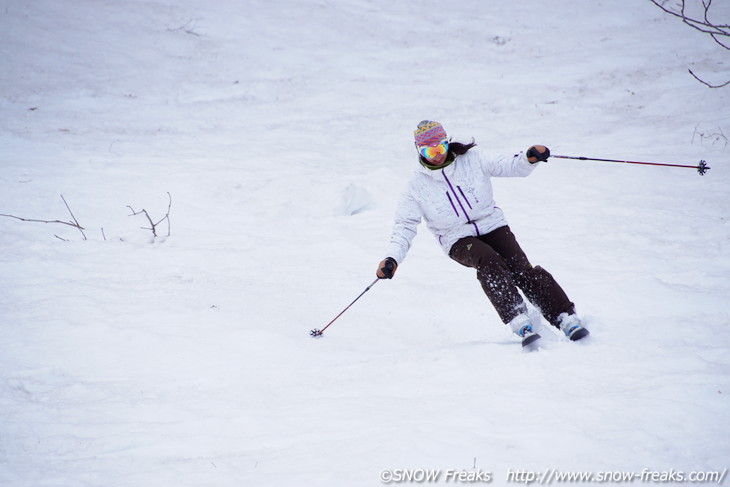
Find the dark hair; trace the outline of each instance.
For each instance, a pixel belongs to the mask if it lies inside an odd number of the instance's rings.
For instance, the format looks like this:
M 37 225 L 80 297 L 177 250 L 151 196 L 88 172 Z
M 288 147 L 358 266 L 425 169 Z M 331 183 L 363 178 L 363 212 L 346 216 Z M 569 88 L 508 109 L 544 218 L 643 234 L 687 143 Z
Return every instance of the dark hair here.
M 451 152 L 457 156 L 464 154 L 477 145 L 472 137 L 471 143 L 466 144 L 458 142 L 453 142 L 449 141 L 449 152 Z

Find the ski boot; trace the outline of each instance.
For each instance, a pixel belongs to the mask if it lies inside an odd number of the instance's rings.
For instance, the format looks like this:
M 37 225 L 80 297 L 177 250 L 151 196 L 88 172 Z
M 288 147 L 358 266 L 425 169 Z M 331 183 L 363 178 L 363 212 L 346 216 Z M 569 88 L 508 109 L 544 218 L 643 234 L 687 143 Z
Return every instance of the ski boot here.
M 579 318 L 574 314 L 563 313 L 558 317 L 559 323 L 559 327 L 568 338 L 572 341 L 577 341 L 589 335 L 589 331 L 583 327 Z
M 522 346 L 525 347 L 533 343 L 542 337 L 534 331 L 529 318 L 526 314 L 520 314 L 509 322 L 509 325 L 513 332 L 522 338 Z

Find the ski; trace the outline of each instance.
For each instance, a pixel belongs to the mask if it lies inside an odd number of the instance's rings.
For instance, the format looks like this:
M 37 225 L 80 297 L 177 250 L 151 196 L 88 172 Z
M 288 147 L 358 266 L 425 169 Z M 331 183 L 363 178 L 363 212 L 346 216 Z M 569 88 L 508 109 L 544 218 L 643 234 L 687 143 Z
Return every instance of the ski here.
M 590 334 L 588 330 L 585 328 L 581 328 L 572 333 L 569 337 L 571 341 L 577 341 L 582 339 L 586 337 Z
M 522 341 L 522 347 L 530 347 L 530 345 L 534 343 L 542 337 L 539 334 L 535 333 L 525 337 Z

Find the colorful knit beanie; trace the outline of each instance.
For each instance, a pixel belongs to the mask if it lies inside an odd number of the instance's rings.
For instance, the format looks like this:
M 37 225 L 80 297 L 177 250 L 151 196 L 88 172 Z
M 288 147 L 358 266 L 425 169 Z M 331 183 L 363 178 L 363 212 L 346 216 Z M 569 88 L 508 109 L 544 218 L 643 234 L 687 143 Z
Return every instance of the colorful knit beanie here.
M 417 146 L 431 145 L 432 146 L 437 144 L 447 138 L 447 134 L 440 123 L 433 121 L 423 120 L 418 124 L 417 128 L 414 132 L 415 142 Z

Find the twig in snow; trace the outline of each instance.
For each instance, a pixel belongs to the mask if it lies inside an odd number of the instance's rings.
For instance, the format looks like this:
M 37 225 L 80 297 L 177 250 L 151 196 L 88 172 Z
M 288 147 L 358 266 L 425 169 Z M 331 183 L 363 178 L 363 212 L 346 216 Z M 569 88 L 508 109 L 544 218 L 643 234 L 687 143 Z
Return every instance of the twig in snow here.
M 720 38 L 728 38 L 730 41 L 730 25 L 726 24 L 719 24 L 715 23 L 709 19 L 709 13 L 712 6 L 712 0 L 702 0 L 702 4 L 704 11 L 703 17 L 701 19 L 689 17 L 685 11 L 686 7 L 685 0 L 679 0 L 678 11 L 673 10 L 665 6 L 667 0 L 649 0 L 665 12 L 671 15 L 679 18 L 687 25 L 699 31 L 710 35 L 714 41 L 725 49 L 730 50 L 730 46 L 725 39 L 721 42 Z M 730 80 L 722 84 L 712 84 L 705 81 L 700 78 L 691 70 L 688 72 L 697 80 L 703 84 L 711 88 L 721 88 L 730 85 Z
M 711 88 L 721 88 L 730 85 L 730 80 L 720 85 L 714 85 L 707 82 L 701 79 L 690 69 L 688 69 L 689 73 L 697 80 L 703 84 Z
M 83 229 L 77 220 L 70 208 L 63 195 L 60 195 L 73 220 L 75 224 L 74 226 L 79 229 L 83 237 L 83 240 L 87 240 L 86 236 L 83 231 Z
M 167 225 L 168 229 L 167 234 L 168 238 L 170 235 L 170 218 L 169 218 L 171 207 L 172 202 L 170 193 L 168 191 L 167 194 L 169 200 L 167 212 L 163 218 L 156 222 L 153 221 L 149 214 L 144 208 L 139 211 L 134 210 L 131 206 L 127 205 L 127 206 L 132 212 L 131 216 L 136 216 L 141 214 L 145 216 L 150 224 L 149 228 L 145 227 L 141 227 L 141 228 L 152 231 L 154 237 L 158 237 L 157 230 L 157 226 L 164 221 L 167 221 Z
M 724 148 L 728 147 L 729 140 L 720 127 L 716 129 L 720 132 L 711 133 L 698 130 L 699 124 L 697 124 L 694 131 L 691 142 L 694 143 L 695 137 L 698 136 L 701 144 L 706 140 L 711 140 L 713 147 L 716 143 L 720 143 L 724 144 Z
M 25 218 L 7 214 L 0 214 L 0 216 L 11 218 L 26 222 L 49 223 L 57 223 L 66 225 L 74 227 L 78 229 L 81 233 L 84 240 L 88 240 L 83 230 L 85 228 L 81 226 L 71 210 L 62 194 L 61 197 L 73 220 L 74 221 L 50 220 L 46 220 Z M 58 239 L 65 240 L 61 238 L 56 235 Z
M 196 24 L 198 19 L 189 19 L 188 22 L 175 29 L 169 27 L 166 31 L 173 32 L 181 31 L 194 36 L 200 37 L 199 33 L 195 32 Z M 192 24 L 192 27 L 188 27 Z

